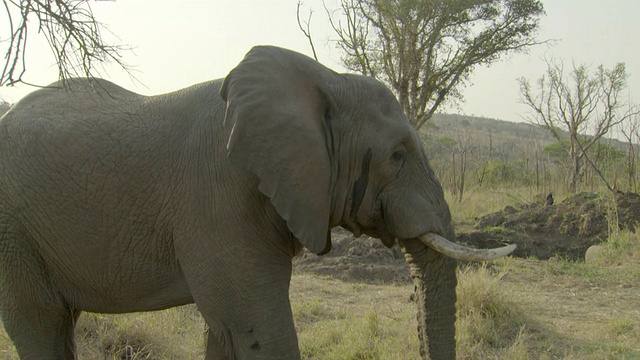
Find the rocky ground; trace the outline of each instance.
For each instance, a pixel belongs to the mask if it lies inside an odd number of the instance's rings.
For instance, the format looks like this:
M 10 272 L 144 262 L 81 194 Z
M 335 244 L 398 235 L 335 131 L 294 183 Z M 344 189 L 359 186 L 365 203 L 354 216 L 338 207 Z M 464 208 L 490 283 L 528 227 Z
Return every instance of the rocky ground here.
M 556 256 L 574 260 L 584 259 L 584 255 L 588 247 L 605 240 L 616 224 L 621 229 L 627 228 L 634 230 L 640 220 L 640 194 L 617 192 L 613 195 L 608 194 L 604 196 L 592 193 L 577 193 L 553 205 L 544 205 L 544 202 L 526 204 L 518 207 L 508 206 L 501 211 L 477 218 L 472 230 L 457 234 L 456 242 L 475 247 L 495 247 L 513 243 L 519 245 L 513 256 L 526 258 L 533 257 L 544 260 Z M 322 256 L 316 256 L 306 250 L 294 259 L 294 271 L 298 273 L 312 273 L 331 276 L 339 279 L 373 283 L 410 283 L 409 272 L 401 251 L 397 245 L 390 249 L 386 248 L 379 240 L 364 236 L 357 239 L 344 229 L 334 229 L 332 233 L 333 248 L 329 254 Z

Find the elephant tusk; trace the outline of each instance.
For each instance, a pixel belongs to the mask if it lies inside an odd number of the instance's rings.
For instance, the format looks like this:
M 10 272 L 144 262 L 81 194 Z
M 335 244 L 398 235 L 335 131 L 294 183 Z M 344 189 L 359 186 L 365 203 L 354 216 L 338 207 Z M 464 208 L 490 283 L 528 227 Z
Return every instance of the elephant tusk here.
M 428 233 L 418 237 L 421 242 L 439 252 L 450 257 L 460 260 L 469 261 L 487 261 L 506 256 L 512 253 L 516 248 L 515 244 L 493 249 L 478 249 L 462 246 L 452 242 L 434 233 Z

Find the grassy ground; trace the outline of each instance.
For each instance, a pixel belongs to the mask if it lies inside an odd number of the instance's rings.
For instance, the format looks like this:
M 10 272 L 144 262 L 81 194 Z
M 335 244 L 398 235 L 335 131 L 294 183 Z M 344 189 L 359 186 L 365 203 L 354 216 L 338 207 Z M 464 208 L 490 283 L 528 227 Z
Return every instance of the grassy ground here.
M 640 359 L 640 235 L 623 233 L 609 242 L 606 255 L 598 266 L 558 259 L 543 261 L 531 259 L 506 259 L 485 265 L 461 267 L 459 277 L 458 358 L 463 359 Z M 408 285 L 371 285 L 347 282 L 310 275 L 296 275 L 292 282 L 291 296 L 303 359 L 417 359 L 418 355 L 414 304 L 409 299 L 412 287 Z M 77 333 L 81 359 L 181 359 L 202 358 L 204 349 L 203 322 L 193 305 L 159 312 L 122 315 L 83 314 Z M 0 358 L 16 358 L 6 334 L 0 333 Z
M 553 259 L 546 261 L 507 258 L 488 264 L 460 267 L 457 332 L 458 359 L 640 359 L 640 234 L 624 232 L 609 238 L 603 258 L 596 264 Z M 410 285 L 373 285 L 345 282 L 329 278 L 307 275 L 297 275 L 292 278 L 291 298 L 303 359 L 418 359 L 418 343 L 416 333 L 415 304 L 409 300 L 412 289 Z M 80 359 L 200 359 L 204 353 L 204 322 L 193 305 L 156 312 L 120 315 L 82 314 L 77 329 Z M 513 197 L 506 193 L 468 204 L 473 210 L 451 205 L 456 219 L 469 219 L 473 213 L 465 211 L 491 212 L 509 204 L 508 199 Z M 13 348 L 5 333 L 0 330 L 0 359 L 17 359 Z

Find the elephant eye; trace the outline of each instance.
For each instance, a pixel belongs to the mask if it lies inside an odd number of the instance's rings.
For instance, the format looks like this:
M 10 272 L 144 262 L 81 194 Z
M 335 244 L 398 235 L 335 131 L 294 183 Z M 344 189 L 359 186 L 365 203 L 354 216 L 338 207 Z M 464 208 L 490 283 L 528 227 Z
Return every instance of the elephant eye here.
M 403 163 L 405 160 L 405 156 L 404 152 L 399 150 L 394 152 L 391 157 L 394 161 Z
M 403 150 L 399 150 L 394 152 L 391 156 L 392 161 L 396 164 L 397 168 L 397 170 L 395 176 L 395 177 L 399 179 L 400 173 L 405 164 L 405 153 Z
M 331 110 L 328 106 L 325 110 L 324 117 L 325 121 L 330 121 L 332 118 Z

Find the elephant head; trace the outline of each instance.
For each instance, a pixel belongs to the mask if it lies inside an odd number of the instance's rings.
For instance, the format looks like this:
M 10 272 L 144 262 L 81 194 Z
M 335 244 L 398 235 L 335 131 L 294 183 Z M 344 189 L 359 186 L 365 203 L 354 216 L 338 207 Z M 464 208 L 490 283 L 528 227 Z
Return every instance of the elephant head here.
M 356 236 L 365 234 L 378 238 L 389 248 L 398 240 L 410 265 L 416 288 L 418 303 L 418 325 L 422 356 L 434 359 L 451 359 L 455 357 L 454 321 L 455 317 L 456 259 L 485 260 L 509 254 L 515 246 L 491 250 L 479 250 L 462 247 L 447 240 L 455 237 L 450 214 L 441 186 L 429 164 L 417 132 L 413 129 L 394 96 L 383 84 L 369 77 L 336 73 L 310 58 L 294 52 L 274 47 L 254 47 L 225 80 L 220 93 L 226 102 L 225 125 L 230 131 L 227 147 L 229 160 L 241 164 L 256 177 L 260 191 L 267 196 L 294 236 L 301 244 L 317 254 L 323 254 L 331 250 L 330 229 L 337 226 L 345 227 Z

